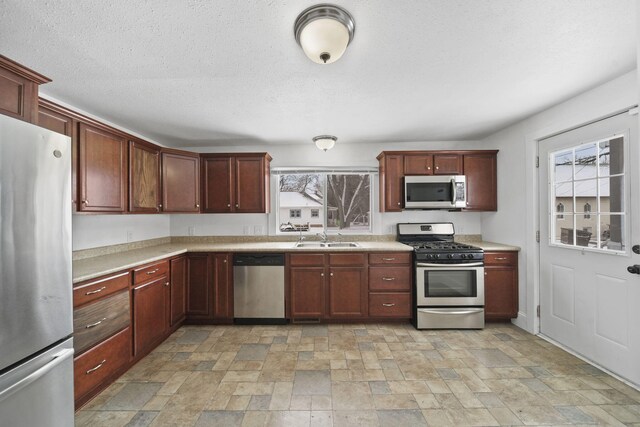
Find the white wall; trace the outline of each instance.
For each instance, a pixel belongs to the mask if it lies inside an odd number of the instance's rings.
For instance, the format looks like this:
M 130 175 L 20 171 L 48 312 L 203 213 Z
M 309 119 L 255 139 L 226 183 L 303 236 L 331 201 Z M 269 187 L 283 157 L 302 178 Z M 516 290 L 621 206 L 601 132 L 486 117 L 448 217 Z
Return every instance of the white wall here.
M 378 167 L 376 156 L 384 150 L 426 150 L 449 149 L 493 149 L 491 144 L 482 144 L 478 141 L 386 143 L 370 143 L 348 144 L 338 140 L 334 148 L 326 152 L 317 149 L 310 139 L 297 145 L 272 145 L 205 147 L 192 147 L 187 150 L 206 152 L 268 152 L 273 158 L 270 167 L 334 167 L 339 166 L 362 167 Z M 224 214 L 206 214 L 202 215 L 171 215 L 171 235 L 177 236 L 198 235 L 258 235 L 275 234 L 275 215 L 243 214 L 234 215 Z M 378 213 L 378 180 L 375 178 L 373 194 L 374 215 L 372 217 L 375 234 L 395 234 L 395 225 L 399 222 L 440 221 L 454 221 L 457 234 L 481 234 L 481 214 L 468 212 L 426 211 L 408 211 L 397 213 Z M 276 205 L 272 197 L 272 206 Z
M 537 323 L 534 315 L 537 302 L 537 271 L 538 247 L 535 241 L 535 232 L 537 228 L 537 170 L 535 166 L 535 158 L 537 154 L 537 140 L 549 135 L 580 125 L 638 103 L 637 70 L 622 76 L 557 105 L 483 139 L 483 144 L 500 150 L 498 157 L 498 211 L 484 213 L 480 216 L 483 239 L 520 246 L 522 250 L 519 255 L 520 275 L 519 301 L 520 311 L 516 324 L 534 333 Z
M 157 238 L 170 236 L 170 215 L 81 215 L 75 214 L 72 220 L 72 245 L 74 251 L 92 248 Z

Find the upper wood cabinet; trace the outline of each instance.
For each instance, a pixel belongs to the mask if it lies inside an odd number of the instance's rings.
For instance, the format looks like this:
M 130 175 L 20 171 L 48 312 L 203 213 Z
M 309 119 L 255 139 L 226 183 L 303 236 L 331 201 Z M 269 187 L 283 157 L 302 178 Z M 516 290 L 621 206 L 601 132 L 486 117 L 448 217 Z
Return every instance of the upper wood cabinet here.
M 408 154 L 404 156 L 404 175 L 457 175 L 462 174 L 463 168 L 462 156 L 457 154 Z
M 50 82 L 50 79 L 5 57 L 0 54 L 0 113 L 9 116 L 32 123 L 37 124 L 38 120 L 38 93 L 39 85 Z
M 465 175 L 467 186 L 467 207 L 463 210 L 484 211 L 497 211 L 497 181 L 496 162 L 497 150 L 470 150 L 468 151 L 391 151 L 383 152 L 378 156 L 380 176 L 380 212 L 402 211 L 404 207 L 404 176 L 409 175 Z
M 83 123 L 79 124 L 79 168 L 78 181 L 80 200 L 78 210 L 84 212 L 126 212 L 127 204 L 127 140 L 122 136 L 103 128 Z
M 464 175 L 466 176 L 467 194 L 467 210 L 482 211 L 497 211 L 497 161 L 495 153 L 464 154 Z
M 387 154 L 383 152 L 378 157 L 379 162 L 380 196 L 380 212 L 388 212 L 401 211 L 403 208 L 403 190 L 404 172 L 405 168 L 404 163 L 404 156 L 401 154 Z
M 270 171 L 269 164 L 272 158 L 266 153 L 241 153 L 233 154 L 226 153 L 222 154 L 201 154 L 202 203 L 203 202 L 202 212 L 209 213 L 269 213 L 269 179 Z
M 148 143 L 137 141 L 129 141 L 129 211 L 139 213 L 152 213 L 162 211 L 161 194 L 160 165 L 160 148 Z
M 200 177 L 199 154 L 173 150 L 163 149 L 161 157 L 162 169 L 162 211 L 167 212 L 196 213 L 200 211 Z

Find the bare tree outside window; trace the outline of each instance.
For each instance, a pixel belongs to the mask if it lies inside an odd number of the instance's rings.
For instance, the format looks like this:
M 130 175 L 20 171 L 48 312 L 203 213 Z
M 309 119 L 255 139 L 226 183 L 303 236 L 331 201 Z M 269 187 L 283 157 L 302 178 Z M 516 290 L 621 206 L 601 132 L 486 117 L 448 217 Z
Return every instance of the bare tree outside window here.
M 342 174 L 329 174 L 327 178 L 327 228 L 340 230 L 349 229 L 353 230 L 360 229 L 368 230 L 370 226 L 370 176 L 367 174 L 352 175 Z

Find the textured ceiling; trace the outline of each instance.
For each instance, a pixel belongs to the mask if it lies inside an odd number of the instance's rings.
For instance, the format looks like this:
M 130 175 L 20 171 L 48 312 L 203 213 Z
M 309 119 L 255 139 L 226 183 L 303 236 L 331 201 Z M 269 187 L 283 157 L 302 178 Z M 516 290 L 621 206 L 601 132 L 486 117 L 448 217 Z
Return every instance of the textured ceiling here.
M 342 143 L 375 141 L 384 142 L 477 139 L 636 67 L 636 6 L 634 0 L 400 0 L 335 0 L 355 17 L 356 29 L 355 39 L 339 61 L 326 67 L 311 62 L 293 40 L 293 23 L 299 12 L 316 2 L 263 0 L 186 1 L 96 0 L 70 1 L 0 0 L 0 52 L 54 79 L 41 92 L 170 146 L 194 146 L 248 144 L 308 143 L 313 135 L 336 134 Z

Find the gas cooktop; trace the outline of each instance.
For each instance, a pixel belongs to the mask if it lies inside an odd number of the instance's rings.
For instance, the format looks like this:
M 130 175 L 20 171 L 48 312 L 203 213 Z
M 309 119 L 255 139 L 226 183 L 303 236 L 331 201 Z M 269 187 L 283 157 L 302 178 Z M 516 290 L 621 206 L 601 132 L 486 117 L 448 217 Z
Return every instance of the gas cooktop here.
M 397 239 L 400 242 L 412 246 L 414 250 L 416 262 L 422 262 L 427 261 L 437 263 L 456 263 L 483 262 L 484 254 L 482 249 L 471 245 L 454 241 L 454 228 L 452 223 L 402 223 L 398 224 Z

